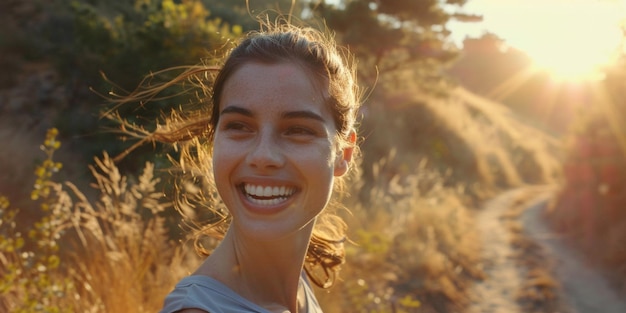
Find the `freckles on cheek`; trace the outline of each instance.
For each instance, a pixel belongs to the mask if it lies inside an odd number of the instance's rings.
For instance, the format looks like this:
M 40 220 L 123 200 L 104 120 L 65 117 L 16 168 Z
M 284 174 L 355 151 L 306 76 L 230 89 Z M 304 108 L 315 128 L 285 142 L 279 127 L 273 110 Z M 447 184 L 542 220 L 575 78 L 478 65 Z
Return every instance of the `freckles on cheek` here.
M 316 160 L 319 162 L 323 160 L 325 166 L 329 168 L 331 168 L 334 164 L 335 157 L 336 153 L 331 149 L 327 147 L 319 147 L 321 148 L 317 149 L 316 153 L 310 153 L 309 155 L 309 159 L 312 160 Z
M 216 141 L 213 148 L 212 155 L 213 175 L 216 176 L 223 172 L 223 168 L 228 167 L 229 160 L 232 160 L 233 157 L 232 152 L 229 152 L 230 149 L 222 143 Z
M 231 167 L 231 165 L 233 162 L 234 156 L 228 154 L 228 152 L 223 149 L 221 149 L 214 154 L 212 158 L 213 160 L 213 172 L 216 173 L 220 172 L 218 173 L 224 172 L 227 168 Z

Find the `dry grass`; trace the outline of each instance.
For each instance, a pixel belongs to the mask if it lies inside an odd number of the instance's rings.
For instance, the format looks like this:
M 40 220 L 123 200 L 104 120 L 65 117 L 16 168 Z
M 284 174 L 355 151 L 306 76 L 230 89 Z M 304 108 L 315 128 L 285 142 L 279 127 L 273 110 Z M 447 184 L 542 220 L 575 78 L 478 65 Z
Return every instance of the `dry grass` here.
M 457 88 L 454 93 L 464 107 L 473 117 L 474 123 L 470 123 L 478 130 L 468 138 L 475 146 L 480 146 L 484 148 L 482 157 L 486 159 L 495 159 L 492 171 L 501 173 L 502 179 L 507 182 L 508 187 L 517 186 L 525 183 L 540 184 L 556 183 L 561 176 L 561 163 L 560 159 L 562 146 L 558 140 L 518 120 L 511 110 L 504 106 L 473 94 L 462 88 Z
M 482 273 L 476 266 L 479 260 L 480 244 L 477 240 L 477 233 L 473 223 L 473 217 L 463 201 L 463 194 L 458 190 L 442 187 L 443 177 L 426 168 L 426 163 L 422 163 L 412 175 L 392 178 L 388 184 L 382 184 L 372 189 L 371 203 L 355 203 L 351 208 L 353 215 L 347 218 L 352 229 L 351 238 L 355 244 L 348 249 L 348 263 L 342 273 L 342 280 L 331 294 L 320 294 L 320 300 L 328 312 L 345 312 L 349 307 L 351 312 L 445 312 L 462 309 L 467 303 L 467 290 L 473 280 L 482 277 Z
M 154 312 L 159 310 L 165 296 L 171 289 L 173 284 L 198 265 L 199 260 L 185 250 L 185 246 L 170 240 L 162 215 L 170 206 L 156 186 L 160 181 L 153 176 L 154 166 L 148 163 L 136 182 L 130 182 L 126 176 L 121 175 L 106 153 L 102 159 L 96 159 L 96 165 L 91 167 L 100 195 L 97 201 L 91 201 L 72 183 L 59 184 L 51 180 L 53 170 L 40 171 L 40 187 L 33 193 L 43 211 L 43 218 L 26 229 L 16 228 L 14 224 L 0 224 L 0 269 L 7 274 L 1 279 L 0 308 L 16 312 L 27 312 L 39 310 L 55 312 Z M 5 201 L 0 211 L 3 216 L 15 216 L 19 212 Z
M 133 308 L 137 312 L 155 312 L 161 308 L 164 297 L 171 289 L 174 283 L 187 274 L 198 264 L 198 260 L 185 253 L 183 246 L 170 241 L 164 218 L 160 215 L 171 206 L 163 200 L 163 194 L 156 189 L 156 184 L 160 181 L 153 176 L 153 165 L 148 163 L 143 173 L 135 184 L 128 184 L 126 177 L 120 175 L 110 158 L 106 154 L 102 160 L 96 159 L 97 167 L 90 167 L 97 182 L 97 189 L 102 192 L 94 208 L 74 185 L 67 184 L 79 200 L 73 205 L 77 225 L 76 230 L 81 244 L 71 256 L 74 266 L 70 272 L 77 281 L 85 285 L 82 304 L 90 303 L 99 305 L 97 311 L 120 312 Z
M 49 187 L 44 195 L 40 189 L 38 204 L 44 209 L 42 220 L 29 228 L 3 232 L 2 244 L 8 243 L 7 239 L 19 237 L 18 232 L 45 233 L 46 244 L 61 248 L 43 251 L 34 249 L 41 237 L 25 238 L 28 243 L 21 245 L 14 244 L 12 249 L 1 249 L 4 271 L 15 265 L 27 271 L 30 276 L 24 276 L 25 271 L 13 271 L 11 277 L 5 276 L 0 308 L 18 312 L 32 309 L 32 299 L 45 299 L 43 308 L 52 311 L 109 312 L 153 312 L 159 309 L 165 296 L 177 281 L 195 268 L 200 261 L 182 245 L 169 239 L 162 214 L 171 207 L 157 188 L 159 181 L 151 164 L 147 164 L 142 175 L 135 179 L 122 175 L 106 154 L 90 167 L 95 180 L 94 187 L 101 193 L 96 200 L 91 200 L 72 182 L 56 183 L 51 179 L 53 170 L 40 174 L 46 179 L 42 184 Z M 423 312 L 439 312 L 463 307 L 466 300 L 466 291 L 471 281 L 483 275 L 476 267 L 480 250 L 471 216 L 464 201 L 463 189 L 446 188 L 440 175 L 428 169 L 423 161 L 414 174 L 380 181 L 380 185 L 372 189 L 372 203 L 364 204 L 352 199 L 352 215 L 347 217 L 353 226 L 351 236 L 355 244 L 348 248 L 349 261 L 342 275 L 343 279 L 332 294 L 320 294 L 320 300 L 329 312 L 357 311 L 362 312 Z M 56 264 L 41 272 L 28 260 L 53 260 Z M 12 283 L 28 278 L 39 282 L 35 289 Z M 18 212 L 6 204 L 1 212 Z M 29 259 L 23 259 L 20 255 L 30 255 Z M 385 165 L 381 161 L 379 171 Z M 41 225 L 57 225 L 51 228 Z
M 500 190 L 521 186 L 527 184 L 549 184 L 557 182 L 561 176 L 561 143 L 538 130 L 519 121 L 509 109 L 460 88 L 452 90 L 448 98 L 438 98 L 424 94 L 408 93 L 393 99 L 383 99 L 379 105 L 372 106 L 367 114 L 375 117 L 364 127 L 373 129 L 371 134 L 366 134 L 365 149 L 366 165 L 370 165 L 385 155 L 376 155 L 382 151 L 397 150 L 397 156 L 389 166 L 389 170 L 378 178 L 387 179 L 396 175 L 409 175 L 419 159 L 428 158 L 431 162 L 429 167 L 438 170 L 447 186 L 463 185 L 465 195 L 476 199 L 475 205 L 491 197 Z M 376 181 L 374 177 L 366 176 L 367 182 Z
M 42 219 L 25 229 L 7 228 L 8 224 L 2 224 L 2 269 L 13 274 L 3 278 L 1 307 L 11 311 L 29 311 L 34 303 L 32 299 L 45 299 L 43 309 L 65 311 L 98 312 L 153 312 L 159 309 L 165 296 L 177 281 L 195 268 L 200 261 L 182 245 L 169 239 L 162 214 L 171 208 L 157 187 L 159 179 L 154 176 L 154 167 L 149 163 L 137 179 L 123 176 L 106 154 L 90 167 L 95 182 L 94 187 L 100 194 L 96 200 L 89 199 L 81 189 L 70 182 L 58 183 L 51 180 L 58 162 L 43 162 L 53 166 L 39 172 L 42 186 L 48 186 L 37 191 L 39 200 L 33 202 L 42 209 Z M 374 202 L 363 204 L 353 199 L 353 215 L 347 217 L 354 226 L 351 236 L 355 243 L 348 250 L 350 262 L 343 273 L 343 280 L 332 295 L 321 295 L 320 299 L 330 312 L 358 308 L 363 312 L 412 312 L 418 307 L 423 312 L 462 307 L 469 282 L 482 274 L 475 267 L 479 249 L 471 216 L 464 205 L 462 189 L 443 188 L 441 175 L 428 170 L 424 161 L 412 175 L 380 181 L 380 185 L 372 190 Z M 47 142 L 50 161 L 59 144 L 48 137 Z M 4 202 L 2 214 L 18 211 Z M 37 281 L 37 286 L 14 284 L 23 280 Z M 43 251 L 33 248 L 42 244 L 56 248 Z M 42 235 L 25 238 L 19 233 L 33 233 Z M 27 243 L 18 244 L 10 238 L 23 238 Z M 384 162 L 380 162 L 378 172 L 384 169 Z M 39 265 L 45 265 L 45 271 L 38 271 Z
M 45 157 L 41 148 L 41 141 L 47 130 L 43 129 L 27 116 L 0 113 L 0 141 L 2 145 L 0 156 L 0 195 L 6 196 L 13 205 L 22 209 L 22 220 L 26 219 L 25 215 L 29 215 L 27 221 L 31 223 L 40 217 L 38 206 L 30 200 L 30 193 L 35 180 L 34 172 L 37 165 L 41 163 Z M 87 184 L 78 178 L 83 171 L 85 166 L 83 160 L 78 159 L 75 153 L 61 149 L 55 152 L 55 158 L 63 163 L 63 171 L 55 174 L 66 179 L 71 177 L 74 182 L 80 185 Z

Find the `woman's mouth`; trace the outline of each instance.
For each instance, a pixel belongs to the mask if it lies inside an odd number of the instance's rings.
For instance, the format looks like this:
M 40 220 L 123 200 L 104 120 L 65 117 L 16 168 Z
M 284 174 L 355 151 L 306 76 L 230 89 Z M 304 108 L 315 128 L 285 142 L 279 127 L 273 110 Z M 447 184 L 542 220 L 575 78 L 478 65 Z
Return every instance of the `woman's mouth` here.
M 274 206 L 286 201 L 296 192 L 296 188 L 289 186 L 270 186 L 256 185 L 244 183 L 241 188 L 246 199 L 255 204 L 261 206 Z

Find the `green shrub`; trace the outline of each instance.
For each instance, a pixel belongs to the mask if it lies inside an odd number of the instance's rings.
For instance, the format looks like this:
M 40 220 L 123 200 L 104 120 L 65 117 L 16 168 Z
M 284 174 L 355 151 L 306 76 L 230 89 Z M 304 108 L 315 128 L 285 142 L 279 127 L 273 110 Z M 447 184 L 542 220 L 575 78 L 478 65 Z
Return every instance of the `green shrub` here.
M 11 207 L 6 197 L 0 196 L 0 268 L 3 274 L 0 280 L 0 310 L 15 312 L 73 312 L 73 308 L 64 305 L 64 297 L 73 295 L 74 287 L 73 282 L 59 274 L 60 258 L 59 245 L 61 237 L 70 224 L 70 216 L 57 206 L 59 200 L 53 190 L 55 186 L 51 179 L 53 174 L 61 168 L 61 164 L 53 161 L 54 152 L 60 147 L 60 142 L 56 140 L 57 130 L 52 128 L 48 132 L 42 148 L 46 155 L 46 159 L 35 169 L 36 181 L 31 196 L 32 201 L 38 201 L 41 209 L 45 214 L 33 225 L 24 226 L 18 224 L 18 216 L 19 210 Z

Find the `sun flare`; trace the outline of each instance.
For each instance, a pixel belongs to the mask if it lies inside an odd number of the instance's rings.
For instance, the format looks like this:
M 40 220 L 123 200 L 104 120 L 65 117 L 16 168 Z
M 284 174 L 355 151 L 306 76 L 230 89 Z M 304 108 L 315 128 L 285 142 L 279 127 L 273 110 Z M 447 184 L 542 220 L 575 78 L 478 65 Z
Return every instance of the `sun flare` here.
M 469 11 L 477 12 L 484 15 L 483 22 L 473 27 L 464 25 L 463 32 L 475 36 L 486 29 L 494 32 L 510 46 L 525 52 L 534 62 L 535 70 L 546 70 L 557 80 L 577 81 L 598 79 L 602 67 L 611 65 L 616 54 L 616 51 L 623 41 L 622 29 L 626 24 L 626 1 L 619 0 L 473 0 L 466 5 Z
M 567 48 L 563 47 L 560 49 L 555 49 L 547 51 L 538 51 L 530 54 L 535 69 L 540 71 L 545 69 L 555 80 L 562 81 L 584 81 L 601 79 L 603 76 L 602 69 L 612 64 L 612 57 L 589 48 L 589 51 L 582 51 L 576 48 Z
M 533 60 L 536 68 L 546 70 L 557 80 L 576 81 L 587 81 L 602 78 L 602 68 L 612 65 L 622 38 L 619 24 L 607 16 L 602 16 L 599 11 L 595 16 L 594 23 L 587 23 L 590 17 L 577 10 L 571 14 L 544 20 L 545 24 L 540 22 L 534 25 L 536 37 L 525 44 L 525 50 Z M 604 22 L 595 22 L 597 20 Z

